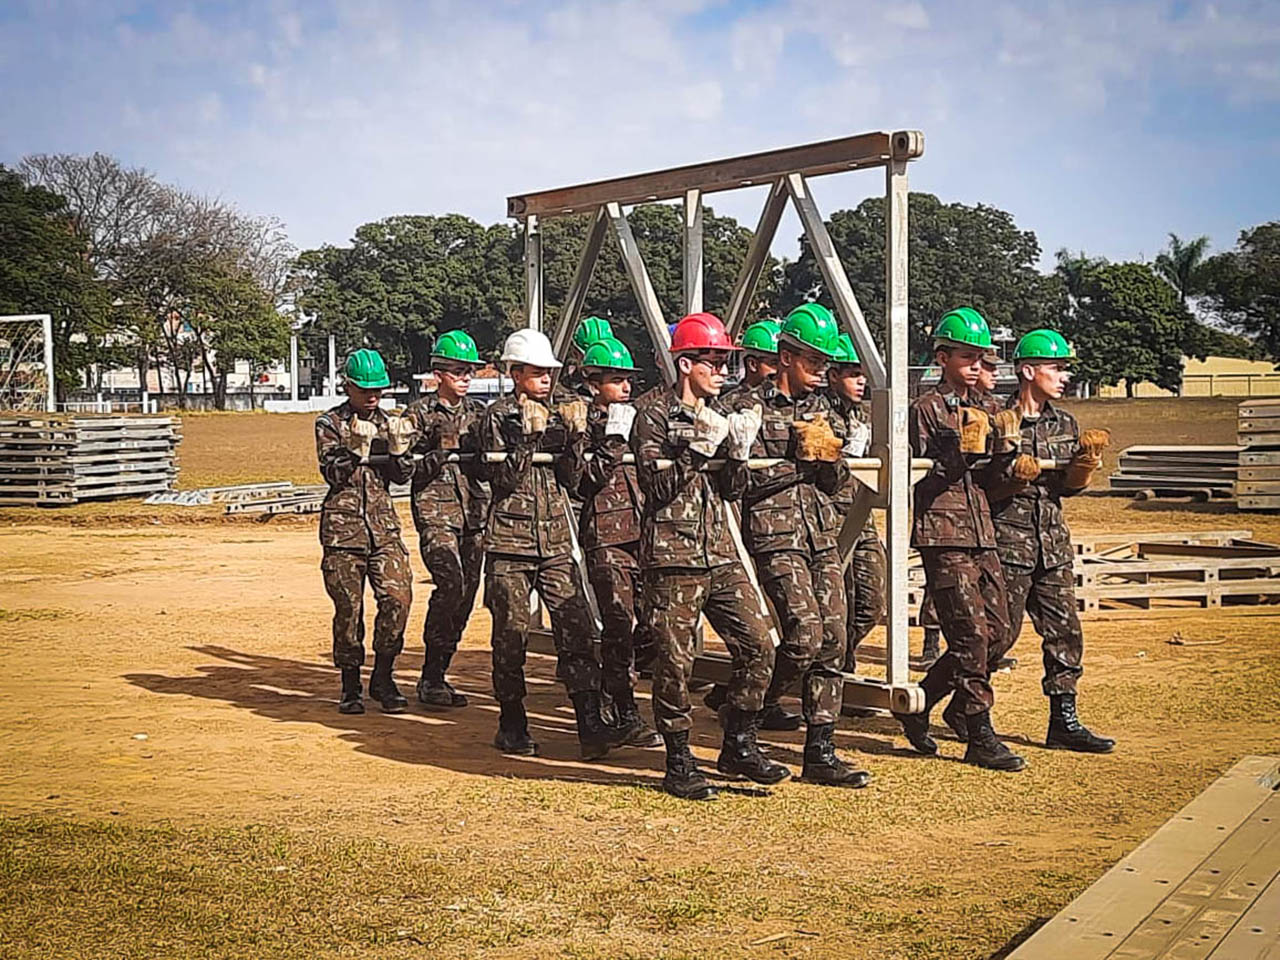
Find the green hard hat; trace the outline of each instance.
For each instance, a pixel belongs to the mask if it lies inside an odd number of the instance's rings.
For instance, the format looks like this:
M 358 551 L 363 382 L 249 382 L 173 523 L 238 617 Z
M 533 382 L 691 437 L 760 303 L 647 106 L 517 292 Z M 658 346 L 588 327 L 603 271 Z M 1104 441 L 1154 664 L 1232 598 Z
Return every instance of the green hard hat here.
M 974 308 L 965 306 L 954 309 L 945 314 L 938 323 L 933 332 L 934 345 L 956 345 L 977 347 L 986 350 L 993 348 L 989 327 L 982 315 Z
M 591 344 L 587 349 L 581 364 L 582 368 L 592 368 L 628 372 L 633 372 L 637 369 L 628 348 L 618 338 L 606 337 Z
M 361 349 L 348 356 L 344 368 L 345 379 L 356 386 L 367 389 L 388 388 L 391 384 L 383 358 L 376 350 Z
M 1038 329 L 1025 334 L 1017 343 L 1013 356 L 1014 363 L 1025 360 L 1075 360 L 1076 356 L 1072 347 L 1059 332 L 1049 329 Z
M 742 336 L 741 347 L 745 350 L 763 354 L 776 354 L 778 349 L 778 339 L 781 332 L 781 326 L 775 321 L 766 319 L 754 323 L 747 327 Z
M 451 330 L 440 335 L 435 342 L 431 357 L 463 363 L 478 365 L 482 363 L 479 357 L 476 345 L 472 337 L 463 330 Z
M 839 351 L 839 330 L 837 322 L 829 309 L 819 303 L 805 303 L 791 311 L 788 315 L 781 330 L 780 339 L 817 352 L 829 358 L 835 358 Z
M 606 319 L 594 316 L 589 316 L 581 321 L 574 334 L 573 343 L 580 352 L 585 353 L 588 347 L 598 341 L 608 338 L 613 338 L 614 334 L 610 322 Z
M 855 348 L 851 335 L 847 333 L 841 333 L 838 339 L 838 351 L 832 362 L 839 365 L 861 365 L 860 359 Z

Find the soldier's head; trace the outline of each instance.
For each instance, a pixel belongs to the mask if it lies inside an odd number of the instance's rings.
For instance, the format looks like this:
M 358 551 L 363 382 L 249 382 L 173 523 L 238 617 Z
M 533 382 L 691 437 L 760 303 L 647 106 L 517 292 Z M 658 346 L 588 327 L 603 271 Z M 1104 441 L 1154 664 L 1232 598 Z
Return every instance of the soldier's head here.
M 989 351 L 982 357 L 978 386 L 987 393 L 994 391 L 998 381 L 998 373 L 999 355 Z
M 860 403 L 864 398 L 867 379 L 858 354 L 849 334 L 845 333 L 840 335 L 838 352 L 828 368 L 827 381 L 837 393 L 849 402 Z
M 367 349 L 360 349 L 348 356 L 344 368 L 344 389 L 348 397 L 348 403 L 357 413 L 367 415 L 378 408 L 384 389 L 390 386 L 389 376 L 383 359 L 378 351 Z
M 636 371 L 632 357 L 627 347 L 620 340 L 610 337 L 598 341 L 589 346 L 583 357 L 582 366 L 588 386 L 597 405 L 605 408 L 615 402 L 626 402 L 630 399 L 634 375 Z
M 969 389 L 979 385 L 982 372 L 982 358 L 993 349 L 989 328 L 985 319 L 975 308 L 965 306 L 951 310 L 940 319 L 933 332 L 936 364 L 941 368 L 943 380 L 956 389 Z
M 1019 340 L 1014 352 L 1014 362 L 1019 381 L 1019 391 L 1031 393 L 1037 400 L 1058 399 L 1063 396 L 1071 379 L 1070 363 L 1076 359 L 1073 348 L 1058 332 L 1047 329 L 1039 329 L 1026 334 Z
M 679 380 L 678 389 L 684 399 L 705 399 L 719 395 L 726 379 L 728 359 L 731 352 L 740 349 L 732 344 L 720 319 L 712 314 L 703 312 L 689 315 L 678 322 L 672 332 L 671 347 Z
M 828 364 L 839 357 L 840 350 L 839 331 L 834 317 L 826 307 L 816 303 L 805 303 L 790 312 L 783 325 L 778 340 L 778 373 L 779 387 L 790 396 L 803 396 L 818 388 L 826 375 Z
M 474 340 L 462 330 L 453 330 L 438 336 L 431 357 L 431 365 L 439 383 L 438 396 L 448 403 L 456 403 L 468 394 L 473 375 L 481 364 Z
M 761 320 L 748 326 L 743 334 L 740 346 L 743 352 L 744 383 L 749 387 L 756 387 L 767 379 L 776 377 L 778 370 L 778 339 L 782 327 L 774 320 Z
M 517 395 L 541 401 L 546 400 L 551 394 L 553 372 L 563 366 L 557 358 L 547 337 L 539 331 L 521 328 L 510 335 L 504 345 L 502 361 L 507 364 Z

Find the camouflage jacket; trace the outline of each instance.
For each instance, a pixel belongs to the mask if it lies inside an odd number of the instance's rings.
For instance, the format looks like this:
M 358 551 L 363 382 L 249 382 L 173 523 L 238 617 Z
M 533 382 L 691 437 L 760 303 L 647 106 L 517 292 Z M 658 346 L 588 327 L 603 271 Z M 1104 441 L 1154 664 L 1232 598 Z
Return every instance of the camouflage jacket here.
M 430 525 L 447 526 L 458 532 L 483 531 L 487 518 L 490 497 L 487 483 L 482 478 L 482 466 L 473 459 L 459 463 L 445 463 L 432 470 L 425 461 L 419 462 L 412 480 L 412 506 L 415 525 L 420 529 Z M 476 433 L 485 409 L 484 402 L 464 397 L 457 407 L 451 407 L 434 394 L 420 399 L 408 408 L 406 414 L 413 422 L 420 436 L 414 449 L 418 454 L 443 449 L 456 451 L 461 454 L 476 454 L 480 447 Z
M 1044 471 L 1037 480 L 1027 483 L 1013 479 L 1006 468 L 1000 480 L 989 492 L 999 554 L 1002 564 L 1033 570 L 1039 560 L 1048 570 L 1074 562 L 1074 554 L 1069 531 L 1063 515 L 1061 498 L 1080 493 L 1063 487 L 1063 471 Z M 1039 458 L 1070 459 L 1079 452 L 1079 427 L 1073 414 L 1046 402 L 1038 418 L 1023 420 L 1019 452 Z M 1018 398 L 1014 394 L 1008 405 L 1015 406 Z
M 751 450 L 751 457 L 785 458 L 787 462 L 763 469 L 749 470 L 742 510 L 745 546 L 753 556 L 786 551 L 797 551 L 809 554 L 835 548 L 842 520 L 832 497 L 850 480 L 845 464 L 797 463 L 793 422 L 812 419 L 825 412 L 834 432 L 843 438 L 844 425 L 840 417 L 834 414 L 825 393 L 817 390 L 798 400 L 784 394 L 773 380 L 767 380 L 754 388 L 734 394 L 732 408 L 739 410 L 761 405 L 764 419 Z
M 556 379 L 553 387 L 552 404 L 566 403 L 581 399 L 591 403 L 593 399 L 591 392 L 586 383 L 580 368 L 573 367 L 563 370 Z
M 490 484 L 492 498 L 484 544 L 486 552 L 526 557 L 548 558 L 569 553 L 573 545 L 567 492 L 577 489 L 581 476 L 584 441 L 581 437 L 570 440 L 564 421 L 551 405 L 547 429 L 541 436 L 525 437 L 522 431 L 520 406 L 514 393 L 493 403 L 486 410 L 478 433 L 482 451 L 508 453 L 505 462 L 481 465 L 481 474 Z M 532 464 L 532 454 L 538 452 L 561 454 L 553 464 Z
M 319 469 L 329 488 L 322 505 L 320 528 L 320 539 L 323 546 L 362 551 L 375 550 L 400 541 L 400 522 L 388 489 L 391 483 L 407 483 L 415 467 L 409 454 L 375 464 L 361 463 L 347 445 L 355 412 L 348 401 L 318 416 L 315 431 Z M 387 414 L 380 409 L 373 412 L 371 419 L 380 426 L 380 435 L 373 440 L 372 453 L 385 455 Z
M 1015 454 L 976 458 L 971 470 L 969 458 L 960 452 L 960 407 L 967 406 L 985 407 L 980 397 L 963 400 L 944 381 L 912 402 L 909 412 L 909 436 L 914 456 L 931 458 L 935 464 L 914 488 L 912 543 L 915 547 L 993 548 L 997 545 L 985 488 L 994 485 Z
M 640 519 L 643 503 L 635 466 L 622 463 L 622 456 L 629 452 L 627 441 L 618 436 L 606 437 L 604 433 L 608 415 L 606 411 L 593 404 L 589 409 L 588 446 L 594 457 L 584 465 L 578 492 L 584 503 L 580 518 L 580 544 L 584 550 L 639 542 L 640 536 Z
M 838 419 L 841 423 L 835 427 L 837 433 L 847 436 L 851 431 L 855 422 L 870 428 L 866 402 L 854 404 L 829 385 L 823 391 L 830 407 L 833 422 Z M 850 476 L 840 487 L 833 498 L 842 516 L 850 510 L 857 490 L 857 481 Z M 874 530 L 875 525 L 872 517 L 869 513 L 865 528 Z
M 644 499 L 641 520 L 640 564 L 642 568 L 665 567 L 708 569 L 735 562 L 740 559 L 728 525 L 726 501 L 740 498 L 745 489 L 748 472 L 743 464 L 731 464 L 718 471 L 701 471 L 705 459 L 687 446 L 693 435 L 694 410 L 684 405 L 670 387 L 645 401 L 638 411 L 630 442 Z M 657 470 L 656 459 L 673 459 L 674 465 L 670 470 Z M 719 413 L 727 412 L 717 399 L 710 403 Z

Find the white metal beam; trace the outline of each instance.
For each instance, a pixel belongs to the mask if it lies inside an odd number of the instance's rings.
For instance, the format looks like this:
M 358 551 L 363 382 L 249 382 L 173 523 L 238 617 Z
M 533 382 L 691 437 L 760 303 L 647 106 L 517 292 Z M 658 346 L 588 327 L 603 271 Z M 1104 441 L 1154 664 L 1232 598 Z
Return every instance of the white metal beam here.
M 619 203 L 607 203 L 605 209 L 620 248 L 624 265 L 629 278 L 646 327 L 656 349 L 655 356 L 665 382 L 669 384 L 675 382 L 675 366 L 667 346 L 670 342 L 667 325 L 636 240 Z
M 524 227 L 525 279 L 527 319 L 527 328 L 541 330 L 543 323 L 543 280 L 542 237 L 537 215 L 530 215 L 525 218 Z
M 734 286 L 725 320 L 727 331 L 731 339 L 736 341 L 749 315 L 761 274 L 788 198 L 788 193 L 785 178 L 778 178 L 772 185 Z
M 683 282 L 683 302 L 686 315 L 703 311 L 704 295 L 703 204 L 701 190 L 692 189 L 685 192 L 683 207 L 683 247 L 684 259 Z

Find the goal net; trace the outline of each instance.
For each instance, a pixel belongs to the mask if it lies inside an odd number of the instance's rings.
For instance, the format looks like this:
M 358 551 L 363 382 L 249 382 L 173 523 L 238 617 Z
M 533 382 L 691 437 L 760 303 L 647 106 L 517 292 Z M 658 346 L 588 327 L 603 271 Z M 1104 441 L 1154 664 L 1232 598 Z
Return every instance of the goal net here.
M 52 412 L 54 408 L 52 339 L 50 315 L 19 315 L 15 316 L 0 316 L 0 409 L 25 411 Z

